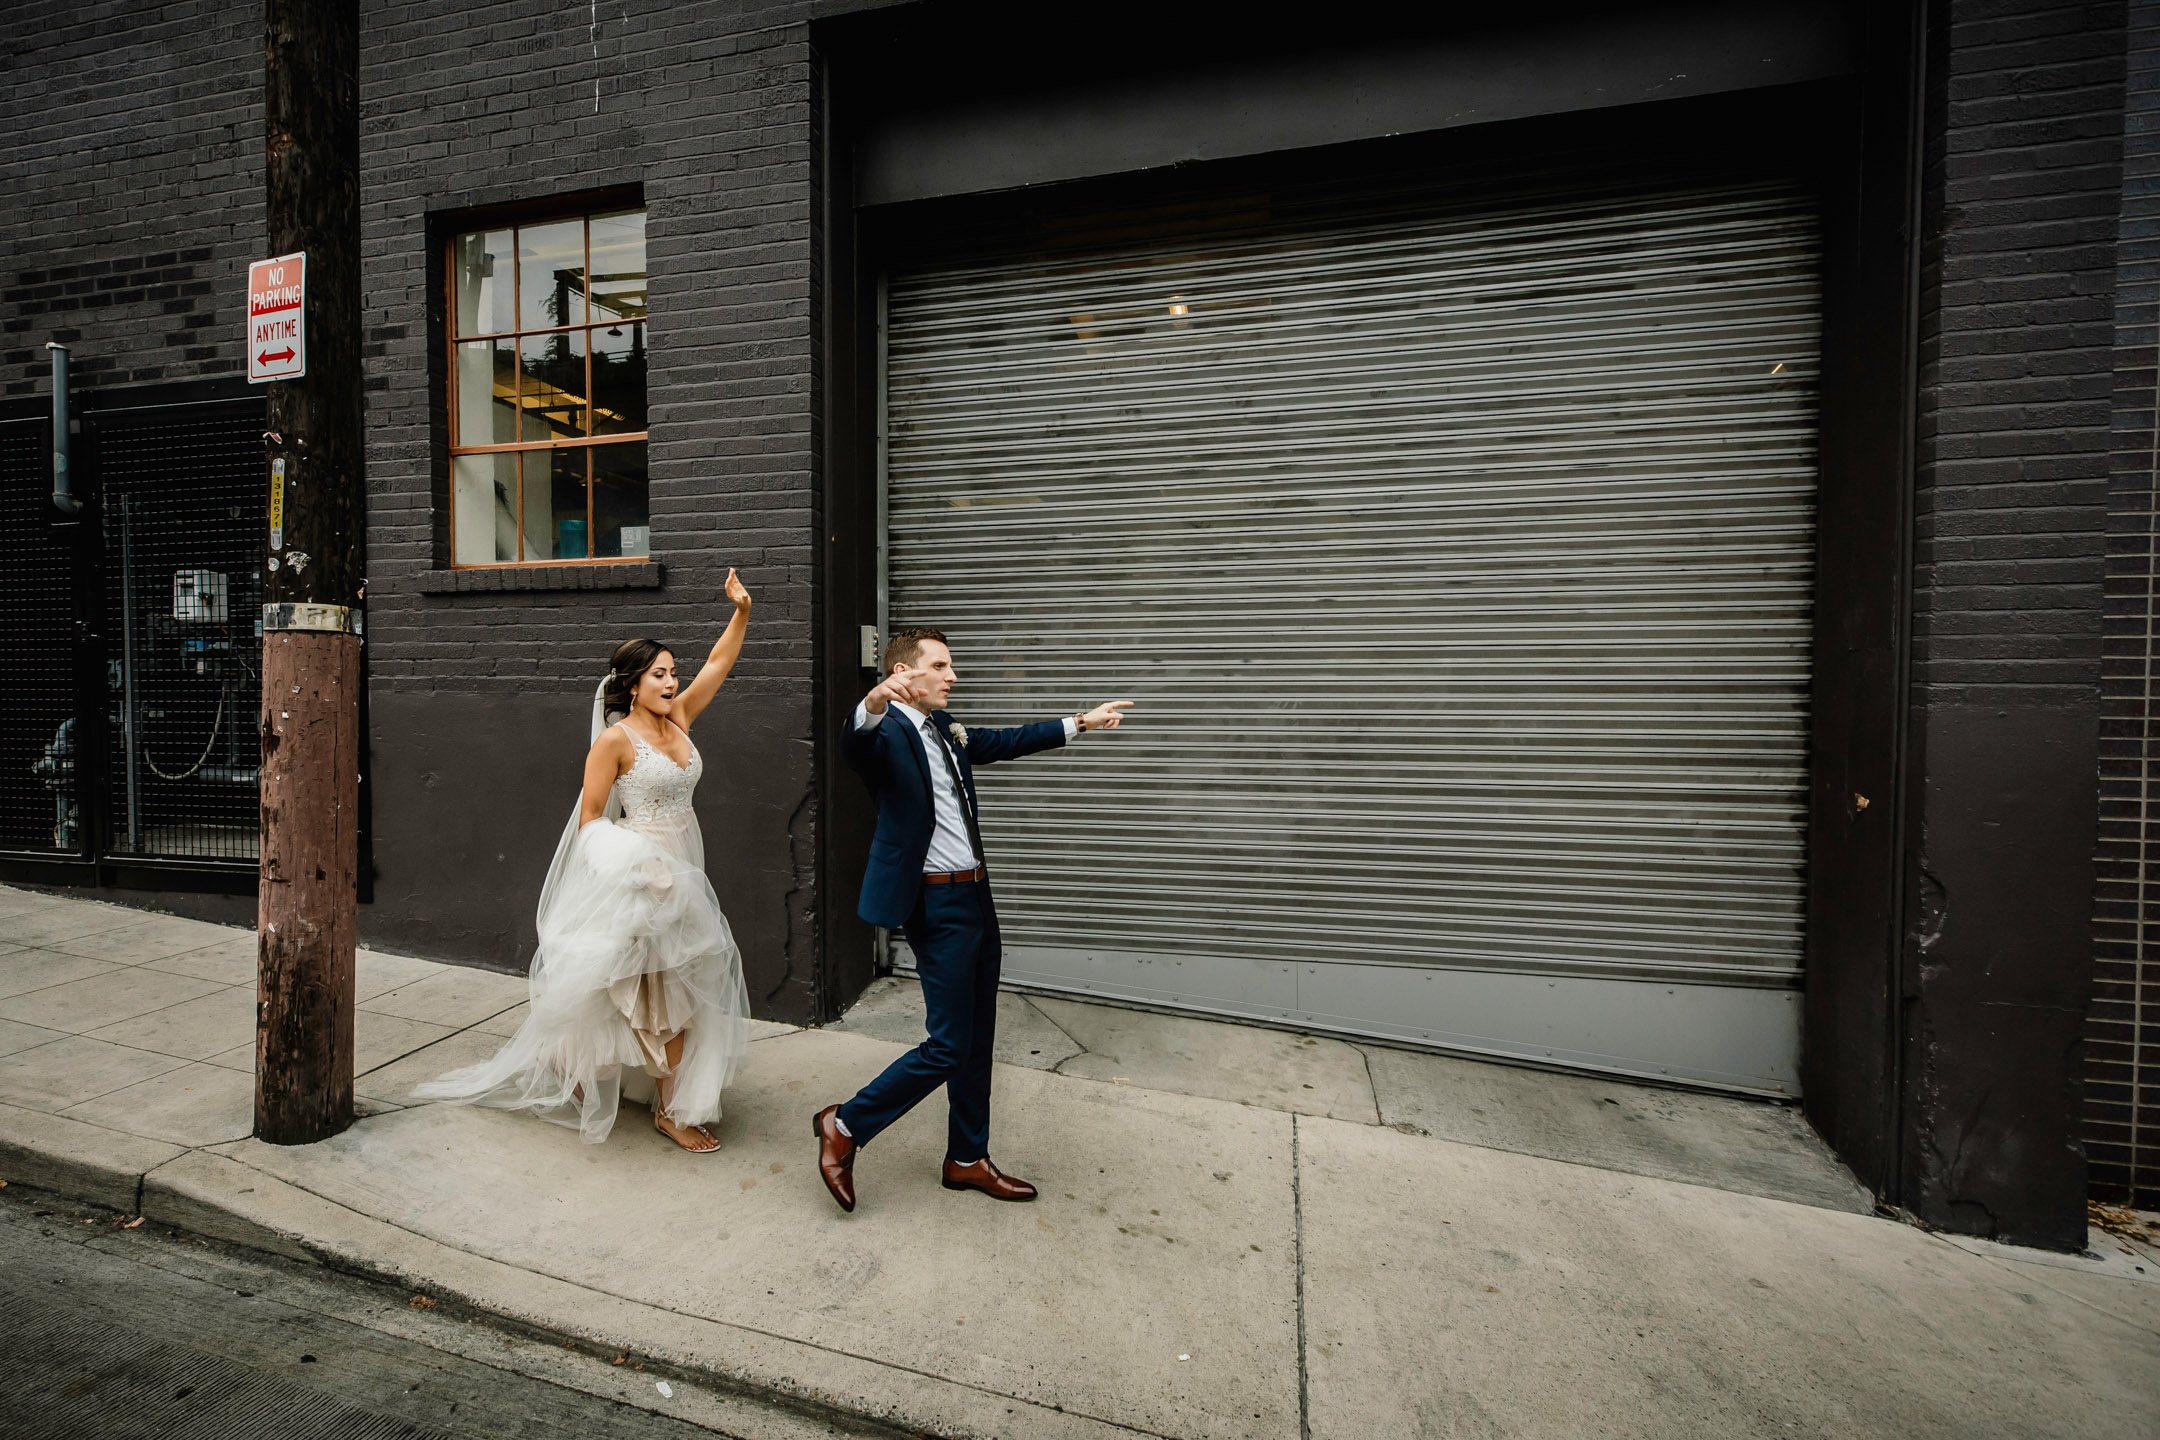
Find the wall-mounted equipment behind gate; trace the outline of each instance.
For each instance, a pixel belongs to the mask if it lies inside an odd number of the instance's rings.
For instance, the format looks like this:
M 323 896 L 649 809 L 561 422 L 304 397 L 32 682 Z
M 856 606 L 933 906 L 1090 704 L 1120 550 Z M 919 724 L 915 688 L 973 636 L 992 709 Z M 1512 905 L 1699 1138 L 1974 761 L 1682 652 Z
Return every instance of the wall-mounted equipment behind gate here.
M 265 532 L 259 406 L 235 405 L 207 413 L 133 412 L 100 424 L 97 453 L 102 486 L 108 689 L 107 757 L 113 854 L 254 861 L 257 851 L 260 678 L 261 538 Z

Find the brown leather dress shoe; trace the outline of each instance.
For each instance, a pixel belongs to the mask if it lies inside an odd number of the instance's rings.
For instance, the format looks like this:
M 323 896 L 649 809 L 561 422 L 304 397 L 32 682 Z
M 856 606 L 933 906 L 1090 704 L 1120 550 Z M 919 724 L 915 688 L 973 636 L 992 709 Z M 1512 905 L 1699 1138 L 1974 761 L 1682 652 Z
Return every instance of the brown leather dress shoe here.
M 819 1141 L 819 1171 L 826 1186 L 843 1211 L 852 1212 L 856 1202 L 852 1171 L 853 1159 L 857 1148 L 853 1139 L 842 1132 L 836 1124 L 838 1105 L 832 1105 L 818 1112 L 813 1119 L 813 1130 Z
M 949 1190 L 974 1189 L 1002 1201 L 1029 1201 L 1035 1199 L 1038 1192 L 1030 1183 L 1000 1173 L 987 1157 L 967 1166 L 948 1160 L 944 1163 L 942 1185 Z

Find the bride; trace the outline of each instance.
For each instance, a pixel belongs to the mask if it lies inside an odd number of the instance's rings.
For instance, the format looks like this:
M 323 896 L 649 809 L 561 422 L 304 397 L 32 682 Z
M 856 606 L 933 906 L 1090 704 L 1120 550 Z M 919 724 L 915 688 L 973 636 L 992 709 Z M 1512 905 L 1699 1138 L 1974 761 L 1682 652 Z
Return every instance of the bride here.
M 736 613 L 693 681 L 679 689 L 674 658 L 666 647 L 646 638 L 619 645 L 595 699 L 583 791 L 544 884 L 538 911 L 539 944 L 530 971 L 530 1013 L 512 1038 L 488 1061 L 444 1075 L 415 1089 L 415 1098 L 524 1110 L 579 1131 L 588 1143 L 604 1141 L 614 1124 L 626 1066 L 636 1093 L 649 1076 L 655 1126 L 686 1151 L 716 1150 L 720 1097 L 749 1047 L 748 1007 L 739 951 L 705 874 L 701 834 L 690 803 L 703 763 L 686 732 L 712 700 L 741 653 L 752 601 L 732 569 L 725 584 Z

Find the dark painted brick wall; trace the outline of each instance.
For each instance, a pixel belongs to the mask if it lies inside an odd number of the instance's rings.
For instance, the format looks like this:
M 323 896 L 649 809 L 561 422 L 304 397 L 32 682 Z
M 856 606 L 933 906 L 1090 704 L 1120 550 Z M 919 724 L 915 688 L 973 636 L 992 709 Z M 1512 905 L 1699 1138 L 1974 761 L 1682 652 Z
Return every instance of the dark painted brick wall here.
M 759 1013 L 811 1018 L 817 949 L 814 621 L 819 521 L 811 389 L 816 353 L 812 68 L 806 19 L 860 5 L 504 0 L 448 5 L 421 2 L 362 4 L 364 334 L 369 437 L 369 646 L 377 883 L 363 938 L 428 955 L 522 969 L 541 875 L 575 796 L 591 687 L 614 643 L 636 633 L 663 637 L 693 671 L 729 614 L 721 582 L 736 565 L 759 599 L 748 647 L 729 687 L 696 736 L 708 767 L 700 798 L 714 880 L 737 931 Z M 244 264 L 263 253 L 260 6 L 234 3 L 69 5 L 31 0 L 8 7 L 0 161 L 0 395 L 43 391 L 48 338 L 71 342 L 80 390 L 240 373 Z M 442 461 L 427 310 L 430 214 L 635 182 L 647 197 L 651 272 L 652 543 L 662 583 L 633 589 L 458 590 L 435 576 Z
M 82 388 L 227 376 L 241 370 L 244 266 L 264 248 L 260 8 L 208 0 L 161 5 L 15 0 L 5 8 L 5 50 L 0 52 L 0 217 L 0 394 L 18 396 L 46 390 L 48 339 L 72 345 L 72 381 Z
M 596 28 L 585 9 L 506 0 L 490 4 L 373 5 L 363 16 L 363 178 L 370 418 L 370 622 L 377 787 L 377 888 L 369 934 L 410 949 L 518 967 L 528 958 L 537 883 L 575 796 L 589 694 L 614 643 L 644 633 L 676 646 L 691 671 L 731 614 L 721 586 L 733 565 L 758 598 L 749 640 L 734 676 L 696 735 L 708 768 L 699 796 L 715 885 L 738 933 L 757 1010 L 793 1020 L 812 1018 L 817 947 L 814 627 L 818 523 L 813 432 L 812 58 L 805 26 L 726 4 L 601 3 Z M 429 214 L 629 183 L 642 183 L 649 223 L 652 552 L 665 577 L 658 590 L 439 593 L 442 431 L 434 399 L 442 371 L 428 329 Z
M 2153 854 L 2147 838 L 2160 806 L 2160 733 L 2153 714 L 2160 681 L 2160 474 L 2156 474 L 2156 366 L 2160 366 L 2160 2 L 2138 0 L 2130 6 L 2124 134 L 2124 174 L 2117 260 L 2113 474 L 2110 503 L 2101 750 L 2101 799 L 2093 1003 L 2087 1030 L 2084 1137 L 2094 1197 L 2149 1207 L 2160 1202 L 2160 956 L 2153 948 L 2160 911 L 2160 855 Z
M 1921 343 L 1909 851 L 1913 856 L 1905 987 L 1905 1202 L 1934 1224 L 2033 1243 L 2079 1246 L 2084 1235 L 2077 1065 L 2089 992 L 2094 782 L 2113 376 L 2115 231 L 2120 178 L 2123 5 L 1956 0 L 1938 9 L 1931 47 Z

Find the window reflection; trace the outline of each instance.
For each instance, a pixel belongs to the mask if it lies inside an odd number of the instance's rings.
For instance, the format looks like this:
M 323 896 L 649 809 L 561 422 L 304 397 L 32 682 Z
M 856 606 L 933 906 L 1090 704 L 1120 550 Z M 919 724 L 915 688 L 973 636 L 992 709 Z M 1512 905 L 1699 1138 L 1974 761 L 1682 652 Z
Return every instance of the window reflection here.
M 594 447 L 592 480 L 594 555 L 604 557 L 649 555 L 649 496 L 646 462 L 647 444 L 640 442 Z
M 454 282 L 455 333 L 459 335 L 481 335 L 515 330 L 514 288 L 511 231 L 501 230 L 460 235 L 452 247 Z
M 518 457 L 513 451 L 457 456 L 453 463 L 453 562 L 461 565 L 515 562 L 519 557 L 515 517 L 518 492 Z
M 555 440 L 587 434 L 585 418 L 587 379 L 584 331 L 565 331 L 539 335 L 527 335 L 521 340 L 519 402 L 524 418 L 522 440 Z
M 513 443 L 520 438 L 516 358 L 509 338 L 461 343 L 457 348 L 457 434 L 461 446 Z
M 518 273 L 520 329 L 533 329 L 584 323 L 585 278 L 584 225 L 581 219 L 521 227 L 518 233 Z
M 647 282 L 645 252 L 645 218 L 642 211 L 593 217 L 590 223 L 591 300 L 594 324 L 644 318 L 647 313 Z
M 592 427 L 595 434 L 644 432 L 647 428 L 645 327 L 641 322 L 592 330 Z

